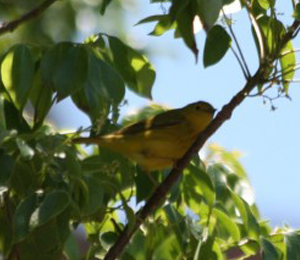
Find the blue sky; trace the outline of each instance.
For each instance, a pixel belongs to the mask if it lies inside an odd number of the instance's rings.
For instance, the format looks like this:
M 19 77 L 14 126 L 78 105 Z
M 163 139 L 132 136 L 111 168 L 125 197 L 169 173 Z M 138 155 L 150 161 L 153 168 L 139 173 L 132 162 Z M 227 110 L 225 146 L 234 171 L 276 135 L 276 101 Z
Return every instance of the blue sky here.
M 290 85 L 290 94 L 292 101 L 285 99 L 276 100 L 274 104 L 278 110 L 270 111 L 270 103 L 263 104 L 262 97 L 249 98 L 238 107 L 230 120 L 223 125 L 214 136 L 209 139 L 208 143 L 215 142 L 229 150 L 240 150 L 244 155 L 241 160 L 247 172 L 254 190 L 257 203 L 263 218 L 270 220 L 273 225 L 280 225 L 284 223 L 296 227 L 300 227 L 300 201 L 298 197 L 300 178 L 299 164 L 300 158 L 299 152 L 300 142 L 300 92 L 299 83 Z M 232 96 L 244 86 L 245 82 L 239 66 L 232 53 L 228 52 L 223 60 L 215 66 L 204 69 L 202 63 L 202 52 L 205 39 L 205 35 L 203 31 L 197 34 L 198 47 L 200 51 L 199 61 L 197 65 L 192 54 L 184 45 L 181 39 L 174 40 L 172 32 L 160 37 L 147 36 L 154 25 L 143 25 L 132 27 L 138 21 L 148 16 L 161 13 L 160 5 L 142 5 L 128 11 L 127 27 L 130 35 L 155 51 L 156 55 L 150 55 L 149 58 L 156 68 L 157 76 L 153 89 L 153 101 L 173 107 L 180 107 L 198 100 L 204 100 L 209 102 L 219 109 L 230 100 Z M 248 19 L 245 12 L 241 11 L 233 16 L 235 22 L 233 27 L 235 31 L 250 69 L 253 74 L 257 67 L 257 54 L 252 37 Z M 90 124 L 86 116 L 79 111 L 75 113 L 70 101 L 63 101 L 52 111 L 59 113 L 58 124 L 60 128 L 76 129 L 81 126 L 86 126 Z M 122 108 L 122 116 L 132 109 L 147 105 L 149 101 L 127 91 L 126 98 L 130 104 Z M 278 4 L 277 10 L 285 15 L 279 18 L 284 19 L 286 25 L 291 24 L 291 1 L 277 0 Z M 91 33 L 87 31 L 82 36 L 82 40 Z M 273 96 L 276 92 L 271 91 L 268 95 Z M 294 48 L 298 47 L 295 40 Z M 72 109 L 72 116 L 70 117 L 70 109 Z M 104 31 L 109 34 L 114 32 Z

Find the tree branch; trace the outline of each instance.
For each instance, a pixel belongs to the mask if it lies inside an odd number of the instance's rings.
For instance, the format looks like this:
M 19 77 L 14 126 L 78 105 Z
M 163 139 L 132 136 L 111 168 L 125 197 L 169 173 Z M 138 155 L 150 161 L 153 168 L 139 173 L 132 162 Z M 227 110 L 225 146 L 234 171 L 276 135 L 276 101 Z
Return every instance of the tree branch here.
M 4 34 L 5 33 L 14 31 L 18 26 L 38 16 L 43 12 L 51 5 L 57 0 L 45 0 L 45 1 L 40 4 L 40 5 L 26 13 L 20 17 L 14 20 L 7 22 L 3 22 L 0 27 L 0 35 Z
M 134 226 L 129 231 L 127 225 L 113 246 L 109 250 L 104 259 L 105 260 L 114 260 L 121 254 L 125 247 L 129 242 L 134 233 L 136 232 L 144 221 L 166 198 L 166 196 L 172 186 L 178 179 L 181 175 L 183 170 L 187 165 L 191 159 L 202 147 L 208 138 L 214 134 L 221 126 L 226 121 L 230 118 L 235 108 L 242 103 L 242 102 L 259 83 L 267 83 L 266 75 L 268 75 L 269 65 L 263 63 L 252 77 L 249 78 L 243 89 L 236 94 L 222 109 L 203 132 L 201 132 L 194 143 L 182 158 L 178 161 L 164 181 L 157 188 L 143 208 L 136 213 L 137 218 Z M 295 21 L 289 29 L 282 39 L 279 46 L 278 51 L 280 51 L 286 44 L 290 40 L 298 33 L 299 22 Z M 275 57 L 273 61 L 274 63 Z

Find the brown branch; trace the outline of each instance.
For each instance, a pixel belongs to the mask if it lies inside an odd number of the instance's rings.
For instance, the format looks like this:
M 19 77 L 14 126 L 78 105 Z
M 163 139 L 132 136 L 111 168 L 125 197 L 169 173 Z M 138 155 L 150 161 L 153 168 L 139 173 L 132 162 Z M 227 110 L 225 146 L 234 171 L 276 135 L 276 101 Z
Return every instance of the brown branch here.
M 116 242 L 109 250 L 104 259 L 105 260 L 114 260 L 121 254 L 125 247 L 129 242 L 134 233 L 136 232 L 144 221 L 165 199 L 167 194 L 172 186 L 178 179 L 181 175 L 183 170 L 187 165 L 191 159 L 202 147 L 208 138 L 214 134 L 219 129 L 222 124 L 230 118 L 234 110 L 249 94 L 259 83 L 267 83 L 266 75 L 268 75 L 269 65 L 267 64 L 261 64 L 258 70 L 253 76 L 249 78 L 244 88 L 233 97 L 228 104 L 227 103 L 202 133 L 200 133 L 197 139 L 184 156 L 178 161 L 164 181 L 157 188 L 143 208 L 136 214 L 137 218 L 134 226 L 129 231 L 127 226 L 121 234 Z M 286 44 L 290 40 L 295 37 L 298 32 L 299 22 L 295 21 L 288 31 L 282 39 L 278 50 L 281 50 Z
M 199 151 L 206 141 L 224 122 L 230 118 L 233 111 L 246 97 L 249 92 L 260 82 L 265 72 L 263 69 L 259 69 L 254 76 L 250 78 L 245 86 L 237 95 L 233 97 L 231 101 L 226 105 L 223 108 L 204 131 L 199 135 L 197 139 L 184 156 L 179 160 L 166 178 L 161 184 L 155 191 L 146 204 L 137 214 L 136 222 L 133 228 L 129 232 L 126 227 L 125 229 L 116 242 L 113 247 L 112 246 L 103 260 L 112 260 L 117 258 L 123 250 L 126 245 L 134 233 L 140 226 L 149 214 L 162 203 L 171 187 L 177 180 L 180 176 L 183 170 L 187 165 L 193 156 Z
M 51 5 L 58 0 L 45 0 L 45 1 L 40 4 L 40 5 L 26 13 L 20 17 L 14 20 L 7 22 L 3 22 L 0 26 L 0 35 L 4 34 L 5 33 L 14 31 L 18 26 L 38 16 L 43 12 Z

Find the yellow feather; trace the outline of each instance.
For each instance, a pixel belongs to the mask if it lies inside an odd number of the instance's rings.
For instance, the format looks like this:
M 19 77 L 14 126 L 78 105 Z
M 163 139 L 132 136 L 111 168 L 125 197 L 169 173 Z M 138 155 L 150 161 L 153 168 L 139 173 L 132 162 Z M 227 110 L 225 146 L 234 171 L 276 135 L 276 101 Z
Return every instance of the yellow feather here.
M 198 134 L 204 130 L 213 118 L 215 110 L 208 102 L 199 101 L 191 104 L 179 109 L 170 110 L 120 129 L 113 133 L 97 137 L 77 138 L 73 139 L 74 143 L 96 144 L 103 147 L 106 147 L 114 151 L 121 153 L 125 156 L 135 161 L 144 168 L 149 171 L 161 169 L 173 166 L 174 162 L 182 157 L 195 140 Z

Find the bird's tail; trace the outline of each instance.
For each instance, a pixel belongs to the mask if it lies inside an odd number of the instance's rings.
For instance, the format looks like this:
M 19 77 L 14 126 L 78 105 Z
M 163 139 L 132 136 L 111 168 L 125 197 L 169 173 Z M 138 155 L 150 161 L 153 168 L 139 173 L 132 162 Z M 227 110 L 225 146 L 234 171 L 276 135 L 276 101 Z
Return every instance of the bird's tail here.
M 78 137 L 80 138 L 76 138 L 72 139 L 72 142 L 75 144 L 100 144 L 102 143 L 101 138 L 97 137 L 99 138 L 93 137 Z

